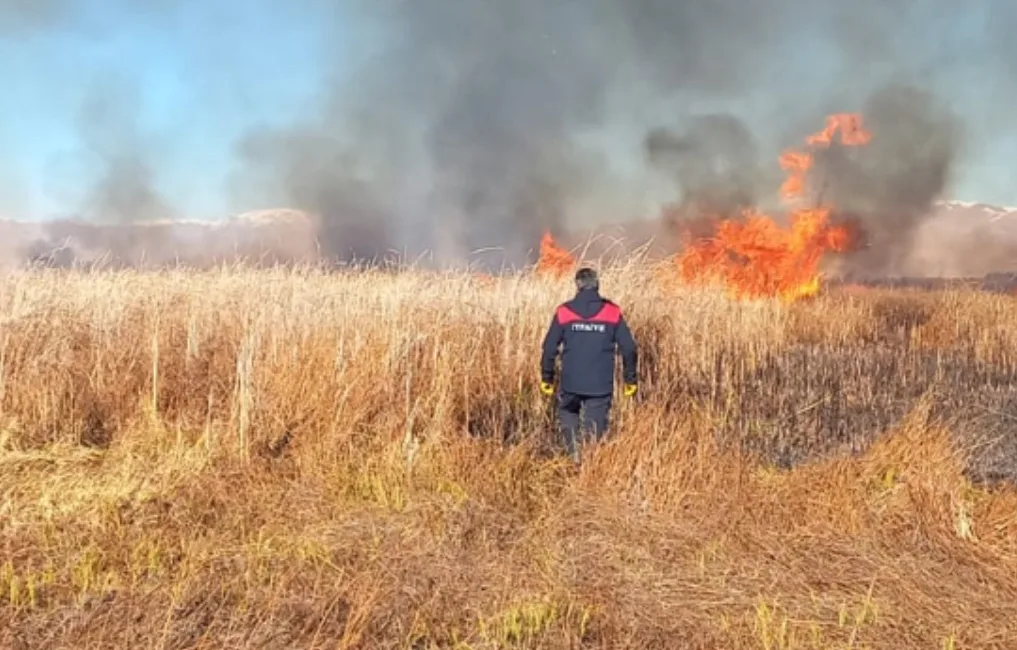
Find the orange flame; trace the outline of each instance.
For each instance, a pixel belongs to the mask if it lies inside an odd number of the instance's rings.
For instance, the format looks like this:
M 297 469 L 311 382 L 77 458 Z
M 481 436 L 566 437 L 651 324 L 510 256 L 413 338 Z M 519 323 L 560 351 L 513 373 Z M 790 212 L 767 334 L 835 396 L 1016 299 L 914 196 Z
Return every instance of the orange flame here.
M 547 274 L 562 277 L 568 274 L 575 265 L 575 261 L 571 253 L 557 244 L 550 232 L 545 232 L 541 240 L 539 260 L 537 266 L 538 273 Z
M 720 279 L 735 298 L 777 297 L 788 302 L 815 295 L 820 289 L 819 265 L 826 251 L 843 252 L 849 248 L 853 239 L 848 228 L 828 225 L 830 207 L 819 206 L 793 209 L 789 227 L 784 229 L 766 215 L 754 210 L 747 211 L 744 222 L 726 220 L 719 223 L 712 237 L 690 244 L 678 260 L 680 274 L 686 281 L 701 282 Z M 806 142 L 813 147 L 828 146 L 839 132 L 842 145 L 855 146 L 868 143 L 872 135 L 862 127 L 860 115 L 852 114 L 836 114 L 828 117 L 825 129 L 806 138 Z M 789 175 L 781 187 L 781 196 L 786 200 L 800 199 L 805 193 L 807 174 L 813 163 L 812 152 L 791 150 L 782 154 L 778 162 Z

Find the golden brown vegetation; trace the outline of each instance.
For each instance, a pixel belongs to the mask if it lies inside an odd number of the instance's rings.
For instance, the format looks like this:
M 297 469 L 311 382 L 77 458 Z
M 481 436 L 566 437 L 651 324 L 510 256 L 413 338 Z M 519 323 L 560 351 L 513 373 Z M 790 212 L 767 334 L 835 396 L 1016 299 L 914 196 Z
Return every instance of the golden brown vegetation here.
M 1017 491 L 988 481 L 1014 475 L 1016 299 L 975 293 L 827 295 L 810 304 L 733 304 L 706 292 L 671 292 L 643 269 L 606 270 L 603 292 L 621 302 L 642 350 L 641 393 L 635 401 L 618 400 L 613 439 L 588 453 L 578 471 L 553 452 L 549 404 L 537 392 L 539 343 L 554 306 L 570 294 L 569 280 L 403 274 L 233 271 L 161 274 L 33 272 L 0 280 L 0 645 L 17 648 L 713 648 L 737 649 L 1012 648 L 1017 635 Z

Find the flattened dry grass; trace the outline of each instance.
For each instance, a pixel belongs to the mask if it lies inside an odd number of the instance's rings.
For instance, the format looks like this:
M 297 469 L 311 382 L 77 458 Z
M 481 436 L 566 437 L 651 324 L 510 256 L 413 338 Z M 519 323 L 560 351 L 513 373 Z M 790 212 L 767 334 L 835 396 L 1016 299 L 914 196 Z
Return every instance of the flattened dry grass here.
M 886 292 L 827 296 L 809 305 L 731 304 L 708 292 L 676 291 L 657 285 L 646 268 L 606 270 L 603 291 L 621 302 L 642 350 L 641 396 L 616 405 L 614 438 L 587 453 L 578 471 L 554 452 L 549 405 L 536 390 L 539 342 L 555 304 L 570 294 L 568 281 L 384 272 L 244 271 L 89 274 L 39 271 L 0 280 L 0 645 L 18 648 L 762 648 L 1010 648 L 1017 637 L 1017 490 L 989 479 L 1015 478 L 1015 299 L 987 294 Z

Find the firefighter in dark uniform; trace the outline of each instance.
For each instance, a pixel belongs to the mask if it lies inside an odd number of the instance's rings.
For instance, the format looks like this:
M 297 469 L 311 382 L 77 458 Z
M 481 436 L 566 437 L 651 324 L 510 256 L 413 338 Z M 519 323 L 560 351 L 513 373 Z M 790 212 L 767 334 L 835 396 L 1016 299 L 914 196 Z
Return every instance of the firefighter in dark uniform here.
M 601 441 L 608 429 L 610 409 L 613 401 L 616 346 L 623 359 L 624 396 L 631 397 L 637 391 L 637 345 L 619 307 L 599 294 L 599 279 L 594 269 L 582 268 L 575 275 L 577 293 L 574 298 L 558 307 L 544 339 L 541 366 L 541 391 L 550 397 L 554 392 L 555 361 L 561 346 L 561 375 L 558 396 L 558 416 L 568 453 L 578 462 L 580 415 L 582 411 L 582 431 Z

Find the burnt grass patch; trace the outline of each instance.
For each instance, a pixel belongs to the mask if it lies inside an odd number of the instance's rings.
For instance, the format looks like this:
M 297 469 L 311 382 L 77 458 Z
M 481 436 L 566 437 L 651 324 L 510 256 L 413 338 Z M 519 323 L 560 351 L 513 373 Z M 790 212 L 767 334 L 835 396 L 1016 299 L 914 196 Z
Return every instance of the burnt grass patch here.
M 676 384 L 682 388 L 671 397 L 672 408 L 706 408 L 713 418 L 718 439 L 725 445 L 733 445 L 783 469 L 836 454 L 857 454 L 920 407 L 926 407 L 928 420 L 947 423 L 964 448 L 973 450 L 969 470 L 973 480 L 1017 480 L 1017 372 L 1013 365 L 980 361 L 972 349 L 948 351 L 908 348 L 897 345 L 863 345 L 798 345 L 748 361 L 729 350 L 717 353 L 712 375 L 688 376 Z

